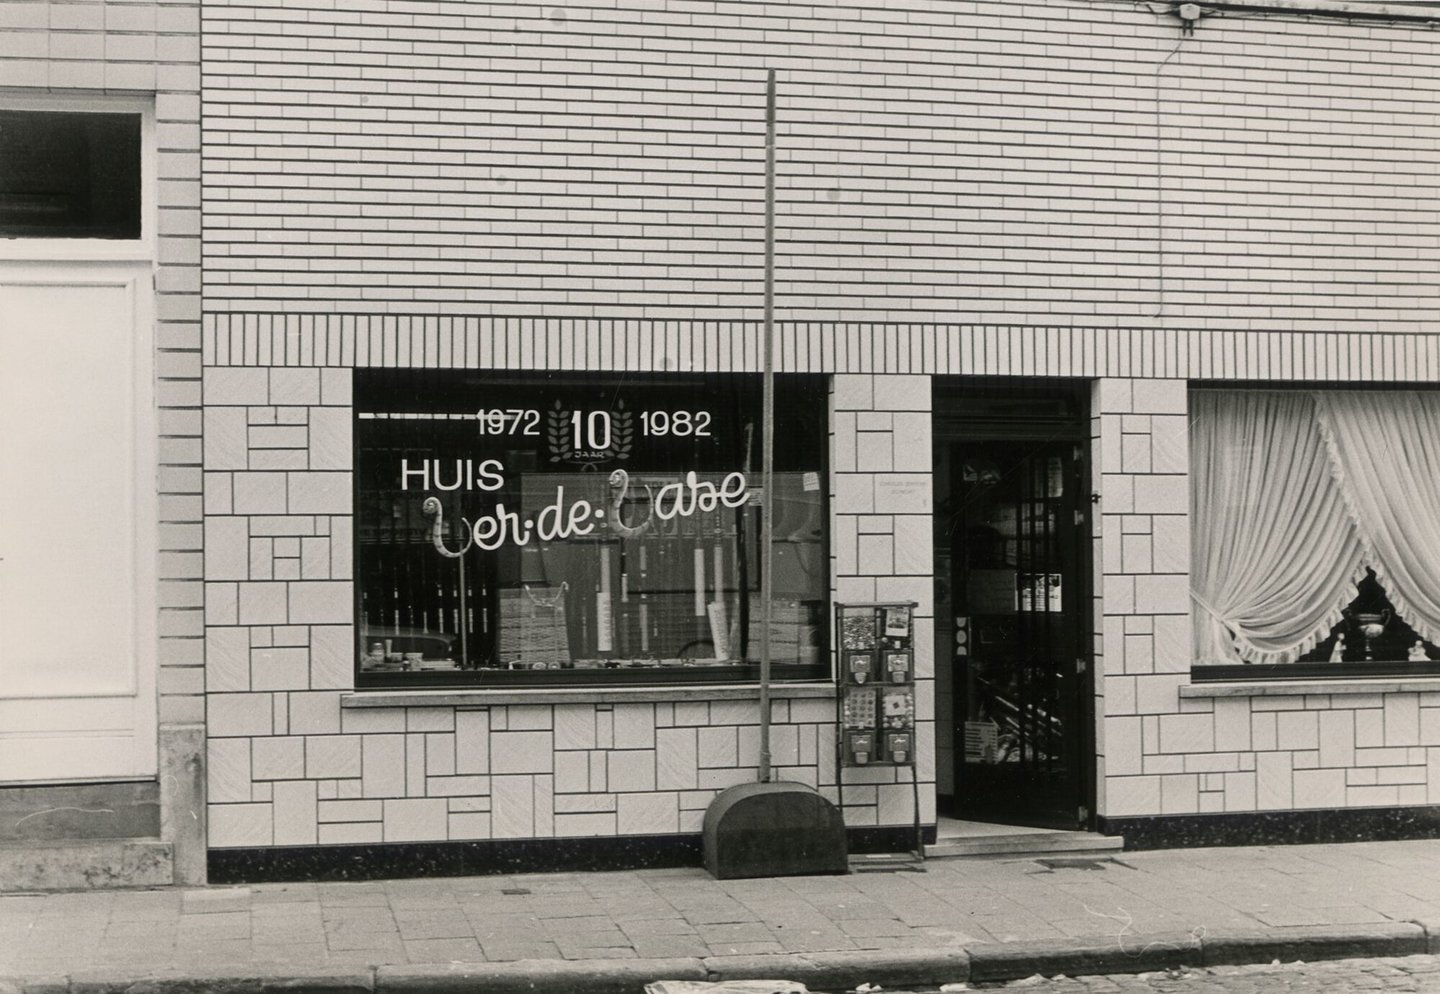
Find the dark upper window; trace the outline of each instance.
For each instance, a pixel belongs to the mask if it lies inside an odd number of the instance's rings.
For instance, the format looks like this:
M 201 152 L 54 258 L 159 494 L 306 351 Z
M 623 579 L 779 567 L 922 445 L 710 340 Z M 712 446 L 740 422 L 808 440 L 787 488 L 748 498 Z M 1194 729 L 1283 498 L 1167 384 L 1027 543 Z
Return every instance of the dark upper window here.
M 0 238 L 39 238 L 139 239 L 141 235 L 141 116 L 137 113 L 68 112 L 0 110 Z
M 355 374 L 356 488 L 357 686 L 562 684 L 753 680 L 761 649 L 761 380 L 754 374 L 671 376 L 566 373 L 544 376 L 462 371 L 360 370 Z M 826 529 L 826 387 L 822 377 L 777 376 L 771 657 L 777 679 L 828 676 L 825 647 L 829 575 Z

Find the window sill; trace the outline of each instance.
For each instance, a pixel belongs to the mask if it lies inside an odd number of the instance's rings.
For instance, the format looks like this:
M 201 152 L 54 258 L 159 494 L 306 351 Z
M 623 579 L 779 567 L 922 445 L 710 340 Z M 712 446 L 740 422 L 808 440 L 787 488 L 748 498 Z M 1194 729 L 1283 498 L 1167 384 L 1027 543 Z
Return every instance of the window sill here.
M 441 690 L 396 690 L 351 692 L 341 695 L 341 707 L 346 709 L 437 706 L 481 706 L 523 704 L 591 704 L 731 700 L 759 700 L 759 685 L 693 685 L 615 687 L 521 688 L 449 688 Z M 770 694 L 775 699 L 834 698 L 834 683 L 820 683 L 771 685 Z
M 1321 679 L 1260 680 L 1225 682 L 1206 682 L 1184 685 L 1179 688 L 1180 698 L 1270 697 L 1316 695 L 1365 695 L 1370 694 L 1440 692 L 1440 676 L 1432 677 L 1383 676 L 1366 678 L 1344 677 Z

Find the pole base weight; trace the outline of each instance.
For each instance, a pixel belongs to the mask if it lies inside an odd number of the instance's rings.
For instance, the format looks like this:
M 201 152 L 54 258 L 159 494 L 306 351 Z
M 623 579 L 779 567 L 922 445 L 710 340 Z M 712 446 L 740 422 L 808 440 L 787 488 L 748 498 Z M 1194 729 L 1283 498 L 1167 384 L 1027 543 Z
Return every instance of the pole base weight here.
M 707 808 L 703 825 L 704 860 L 707 871 L 719 879 L 848 873 L 848 855 L 845 828 L 838 808 L 806 784 L 782 782 L 754 783 L 735 785 L 719 793 Z

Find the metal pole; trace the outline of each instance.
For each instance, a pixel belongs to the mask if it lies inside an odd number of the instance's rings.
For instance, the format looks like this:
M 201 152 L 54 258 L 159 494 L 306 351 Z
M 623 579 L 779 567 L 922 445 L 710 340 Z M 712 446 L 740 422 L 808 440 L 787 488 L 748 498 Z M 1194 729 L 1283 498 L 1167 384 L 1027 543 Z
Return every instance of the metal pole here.
M 775 70 L 769 69 L 767 75 L 766 109 L 765 260 L 763 347 L 762 487 L 761 572 L 762 623 L 760 665 L 760 737 L 759 782 L 771 782 L 771 637 L 773 582 L 774 463 L 773 456 L 774 428 L 773 311 L 774 273 L 774 192 L 776 93 Z

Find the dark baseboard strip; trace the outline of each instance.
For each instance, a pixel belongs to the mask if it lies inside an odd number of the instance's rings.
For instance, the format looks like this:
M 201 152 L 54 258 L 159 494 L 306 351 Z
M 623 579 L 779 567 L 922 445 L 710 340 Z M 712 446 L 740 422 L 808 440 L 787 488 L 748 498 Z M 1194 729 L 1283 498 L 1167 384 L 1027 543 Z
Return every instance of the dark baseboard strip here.
M 1096 829 L 1105 834 L 1124 836 L 1126 850 L 1220 846 L 1332 843 L 1433 838 L 1440 837 L 1440 805 L 1405 807 L 1307 810 L 1116 818 L 1098 817 Z
M 393 878 L 489 875 L 520 873 L 697 867 L 704 866 L 700 834 L 588 838 L 285 847 L 230 849 L 212 849 L 208 855 L 209 881 L 214 884 L 314 881 L 356 881 Z M 903 852 L 914 848 L 914 829 L 900 828 L 853 828 L 846 831 L 851 853 Z M 924 828 L 926 843 L 934 842 L 935 828 Z

